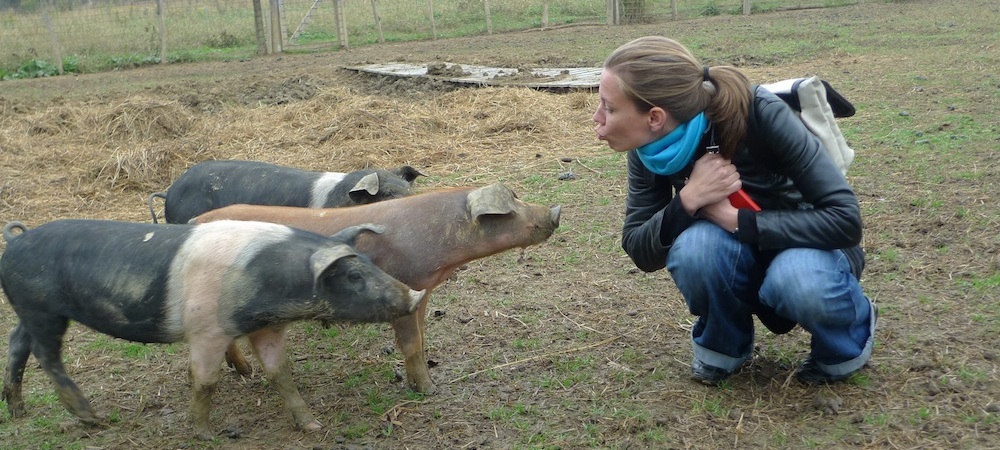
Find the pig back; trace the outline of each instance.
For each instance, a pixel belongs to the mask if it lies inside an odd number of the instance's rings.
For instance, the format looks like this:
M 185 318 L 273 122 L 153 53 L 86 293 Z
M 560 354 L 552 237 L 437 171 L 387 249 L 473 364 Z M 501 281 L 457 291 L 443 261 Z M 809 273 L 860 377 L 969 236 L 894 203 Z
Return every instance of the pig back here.
M 48 223 L 22 233 L 10 242 L 0 261 L 0 274 L 5 292 L 15 311 L 20 317 L 56 315 L 75 320 L 100 331 L 142 342 L 169 342 L 171 338 L 156 331 L 165 318 L 164 304 L 167 269 L 176 250 L 187 234 L 188 226 L 163 226 L 87 220 L 65 220 Z M 116 328 L 127 323 L 125 329 Z
M 168 188 L 164 206 L 164 214 L 167 222 L 184 224 L 193 217 L 206 211 L 229 205 L 243 203 L 254 204 L 298 206 L 304 207 L 309 206 L 313 187 L 324 173 L 312 172 L 255 161 L 207 161 L 192 166 Z M 332 185 L 341 180 L 343 173 L 326 181 Z

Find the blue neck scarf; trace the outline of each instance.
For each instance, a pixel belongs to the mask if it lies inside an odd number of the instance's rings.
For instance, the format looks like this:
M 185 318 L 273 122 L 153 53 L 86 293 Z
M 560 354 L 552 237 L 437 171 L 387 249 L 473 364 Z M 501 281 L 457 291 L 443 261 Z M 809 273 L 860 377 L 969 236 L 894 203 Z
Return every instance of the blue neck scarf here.
M 637 148 L 636 152 L 645 167 L 649 170 L 659 175 L 671 175 L 679 171 L 689 164 L 708 125 L 703 111 L 687 122 L 681 124 L 665 136 L 661 138 Z

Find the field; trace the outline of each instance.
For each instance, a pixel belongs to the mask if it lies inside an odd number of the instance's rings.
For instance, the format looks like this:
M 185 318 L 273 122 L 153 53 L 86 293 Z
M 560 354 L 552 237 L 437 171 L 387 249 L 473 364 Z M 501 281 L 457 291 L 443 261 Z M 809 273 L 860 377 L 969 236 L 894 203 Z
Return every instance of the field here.
M 332 326 L 298 323 L 290 331 L 296 383 L 324 429 L 316 434 L 296 431 L 275 393 L 259 373 L 243 379 L 227 368 L 214 398 L 213 425 L 220 435 L 208 443 L 191 438 L 186 344 L 140 346 L 71 326 L 63 353 L 67 370 L 109 424 L 99 428 L 82 427 L 58 402 L 51 383 L 32 358 L 24 375 L 28 417 L 13 418 L 0 407 L 0 449 L 198 449 L 817 448 L 1000 449 L 1000 185 L 1000 29 L 1000 5 L 990 0 L 917 0 L 617 27 L 593 26 L 358 47 L 349 50 L 197 64 L 178 64 L 95 74 L 0 82 L 0 223 L 18 220 L 32 227 L 60 218 L 93 218 L 148 222 L 147 195 L 165 188 L 191 164 L 210 158 L 254 159 L 316 170 L 340 171 L 411 164 L 429 175 L 416 181 L 418 191 L 503 181 L 528 202 L 562 206 L 562 225 L 546 243 L 469 263 L 433 293 L 427 320 L 427 352 L 437 394 L 412 393 L 399 378 L 403 362 L 388 325 Z M 509 67 L 595 67 L 617 45 L 646 34 L 666 34 L 687 44 L 708 64 L 735 64 L 760 83 L 818 74 L 854 102 L 859 114 L 839 123 L 858 156 L 848 175 L 862 203 L 868 260 L 862 284 L 880 310 L 875 352 L 869 366 L 846 382 L 818 388 L 799 385 L 791 375 L 808 354 L 809 335 L 799 329 L 779 337 L 758 326 L 754 359 L 718 389 L 689 380 L 691 317 L 666 272 L 641 273 L 619 248 L 625 186 L 624 158 L 601 145 L 592 132 L 596 92 L 544 92 L 518 87 L 471 88 L 434 81 L 362 76 L 342 66 L 383 62 L 441 62 Z M 0 296 L 0 328 L 5 334 L 18 320 Z

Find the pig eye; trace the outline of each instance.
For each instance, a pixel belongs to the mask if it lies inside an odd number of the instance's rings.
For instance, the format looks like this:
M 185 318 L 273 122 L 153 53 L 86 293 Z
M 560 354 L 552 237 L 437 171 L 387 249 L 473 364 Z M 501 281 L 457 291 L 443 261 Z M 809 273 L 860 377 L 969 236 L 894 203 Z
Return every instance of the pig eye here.
M 358 283 L 362 281 L 363 281 L 363 277 L 361 273 L 357 271 L 350 271 L 347 276 L 349 282 L 354 283 Z

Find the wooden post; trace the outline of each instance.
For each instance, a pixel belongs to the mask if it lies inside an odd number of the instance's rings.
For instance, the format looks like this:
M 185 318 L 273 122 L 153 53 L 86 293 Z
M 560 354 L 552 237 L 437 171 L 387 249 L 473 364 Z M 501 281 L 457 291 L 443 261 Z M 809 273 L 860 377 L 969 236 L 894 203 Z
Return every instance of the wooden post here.
M 280 33 L 283 40 L 289 36 L 288 29 L 288 19 L 285 13 L 286 12 L 285 5 L 285 0 L 278 0 L 278 10 L 280 13 Z
M 343 49 L 348 48 L 348 39 L 343 8 L 343 0 L 334 0 L 334 9 L 339 48 Z
M 50 36 L 52 48 L 59 75 L 64 75 L 64 69 L 62 60 L 61 49 L 49 12 L 50 7 L 46 7 L 43 13 L 43 19 L 47 32 Z
M 607 24 L 612 25 L 620 25 L 619 8 L 619 4 L 618 0 L 607 0 Z
M 157 0 L 157 13 L 159 26 L 160 50 L 160 64 L 167 64 L 168 61 L 166 47 L 165 9 L 165 0 Z
M 263 12 L 261 0 L 252 0 L 254 15 L 254 21 L 256 37 L 258 48 L 257 53 L 261 55 L 268 53 L 267 39 L 266 38 L 264 28 Z
M 492 27 L 490 7 L 489 0 L 483 0 L 484 2 L 485 17 L 487 29 L 487 33 L 490 34 L 493 32 Z
M 273 53 L 283 53 L 283 37 L 281 31 L 281 20 L 280 9 L 278 4 L 279 0 L 269 0 L 270 20 L 270 26 L 271 48 Z
M 751 2 L 752 4 L 752 0 L 743 0 L 743 15 L 750 15 L 752 7 Z
M 678 20 L 677 0 L 671 0 L 672 18 L 674 20 Z
M 543 6 L 542 28 L 548 28 L 549 24 L 549 6 L 550 2 L 549 0 L 545 0 Z
M 434 7 L 433 0 L 428 0 L 428 9 L 430 25 L 431 27 L 432 39 L 436 40 L 437 38 L 436 28 L 434 16 Z
M 383 30 L 382 28 L 380 14 L 379 16 L 377 5 L 377 0 L 371 0 L 371 4 L 378 37 L 378 43 L 384 43 Z

